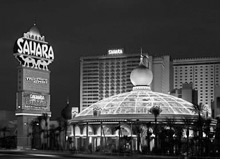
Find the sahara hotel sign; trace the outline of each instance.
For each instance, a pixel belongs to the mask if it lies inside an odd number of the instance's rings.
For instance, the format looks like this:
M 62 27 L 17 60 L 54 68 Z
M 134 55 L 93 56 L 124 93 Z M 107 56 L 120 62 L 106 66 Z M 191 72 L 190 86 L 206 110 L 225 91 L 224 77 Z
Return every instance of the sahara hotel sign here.
M 42 40 L 36 40 L 31 38 L 30 36 L 30 32 L 28 32 L 23 35 L 25 36 L 16 40 L 14 47 L 14 54 L 16 58 L 20 63 L 23 67 L 27 67 L 42 70 L 47 70 L 48 72 L 48 66 L 54 59 L 54 54 L 52 46 L 51 46 L 46 42 Z
M 18 80 L 17 105 L 17 110 L 24 112 L 24 110 L 31 111 L 36 110 L 38 114 L 37 110 L 46 111 L 50 111 L 50 72 L 48 68 L 48 65 L 53 62 L 54 58 L 54 54 L 52 46 L 45 41 L 45 37 L 35 31 L 31 30 L 23 34 L 23 37 L 17 39 L 14 45 L 13 53 L 15 57 L 19 62 L 22 67 L 18 68 Z

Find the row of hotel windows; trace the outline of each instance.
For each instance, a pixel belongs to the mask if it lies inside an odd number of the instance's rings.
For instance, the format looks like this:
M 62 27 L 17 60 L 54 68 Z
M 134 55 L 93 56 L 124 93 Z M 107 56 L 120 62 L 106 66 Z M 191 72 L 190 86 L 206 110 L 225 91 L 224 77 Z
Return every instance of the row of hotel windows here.
M 213 65 L 210 64 L 208 65 L 202 65 L 188 66 L 182 66 L 178 67 L 180 66 L 176 66 L 174 67 L 179 69 L 180 67 L 180 69 L 185 68 L 185 69 L 189 68 L 193 68 L 193 67 L 197 68 L 201 68 L 205 67 L 206 68 L 210 67 L 213 68 L 215 66 L 217 68 L 219 68 L 219 64 L 216 65 L 211 64 Z
M 194 79 L 197 83 L 198 79 L 200 83 L 201 82 L 202 84 L 203 79 L 202 75 L 200 78 L 196 78 L 198 77 L 194 78 Z M 209 78 L 207 77 L 206 76 L 205 80 L 211 80 L 212 83 L 213 81 L 214 78 L 212 77 Z M 186 82 L 187 78 L 188 77 L 182 77 L 184 78 L 180 77 L 180 81 L 182 81 L 182 79 L 185 79 Z M 178 80 L 176 76 L 174 79 L 175 83 L 176 82 L 179 80 L 179 78 Z M 218 81 L 219 79 L 219 77 L 215 77 L 215 80 Z M 193 80 L 193 78 L 190 77 L 190 80 Z
M 198 73 L 198 70 L 200 74 L 201 73 L 204 71 L 201 67 L 201 69 L 194 69 L 194 70 L 192 69 L 188 70 L 184 70 L 180 69 L 180 70 L 176 68 L 174 68 L 174 71 L 176 75 L 179 71 L 180 74 L 185 73 L 189 73 L 187 72 L 193 73 L 195 71 L 195 73 Z M 214 73 L 214 69 L 212 68 L 209 70 L 207 67 L 205 70 L 207 74 L 209 72 Z M 216 73 L 219 73 L 219 69 L 217 67 L 216 69 Z
M 194 76 L 197 77 L 197 75 L 203 76 L 201 75 L 209 76 L 209 75 L 213 76 L 214 74 L 214 72 L 204 72 L 206 73 L 202 72 L 199 72 L 199 75 L 198 72 L 194 72 L 196 73 L 193 72 L 191 72 L 188 74 L 193 75 L 193 73 L 194 73 Z M 187 72 L 183 73 L 182 72 L 178 73 L 174 73 L 175 77 L 176 76 L 179 74 L 181 75 L 179 76 L 185 75 L 185 77 L 188 73 Z M 215 74 L 218 75 L 219 71 L 218 73 Z

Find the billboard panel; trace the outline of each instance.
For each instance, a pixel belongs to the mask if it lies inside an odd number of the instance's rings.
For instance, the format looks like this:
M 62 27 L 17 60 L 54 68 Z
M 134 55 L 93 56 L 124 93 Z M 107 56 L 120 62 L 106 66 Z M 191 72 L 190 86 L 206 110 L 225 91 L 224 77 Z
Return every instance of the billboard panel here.
M 28 69 L 24 68 L 22 70 L 22 89 L 20 90 L 30 91 L 46 93 L 49 93 L 50 91 L 50 73 L 45 71 L 36 70 L 32 69 Z
M 17 94 L 17 108 L 25 110 L 44 110 L 49 111 L 50 109 L 50 95 L 46 94 L 43 94 L 31 92 L 20 92 L 18 93 Z
M 72 112 L 71 110 L 72 114 L 72 118 L 75 118 L 78 113 L 78 107 L 72 107 Z

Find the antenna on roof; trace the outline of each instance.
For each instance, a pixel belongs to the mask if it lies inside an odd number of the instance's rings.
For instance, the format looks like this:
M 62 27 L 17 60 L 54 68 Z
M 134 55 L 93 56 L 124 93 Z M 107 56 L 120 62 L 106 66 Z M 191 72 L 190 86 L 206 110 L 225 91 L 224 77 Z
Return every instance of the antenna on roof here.
M 144 64 L 143 61 L 142 48 L 141 48 L 140 61 L 140 66 L 142 64 L 143 65 Z
M 34 20 L 34 26 L 36 26 L 37 22 L 37 17 L 35 15 Z

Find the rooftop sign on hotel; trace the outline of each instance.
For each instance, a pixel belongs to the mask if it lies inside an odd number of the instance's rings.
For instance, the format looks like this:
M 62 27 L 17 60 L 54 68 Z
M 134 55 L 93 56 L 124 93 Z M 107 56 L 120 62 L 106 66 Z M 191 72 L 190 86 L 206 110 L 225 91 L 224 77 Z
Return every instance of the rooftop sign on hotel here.
M 123 49 L 111 49 L 113 50 L 108 50 L 108 55 L 114 55 L 123 54 Z

